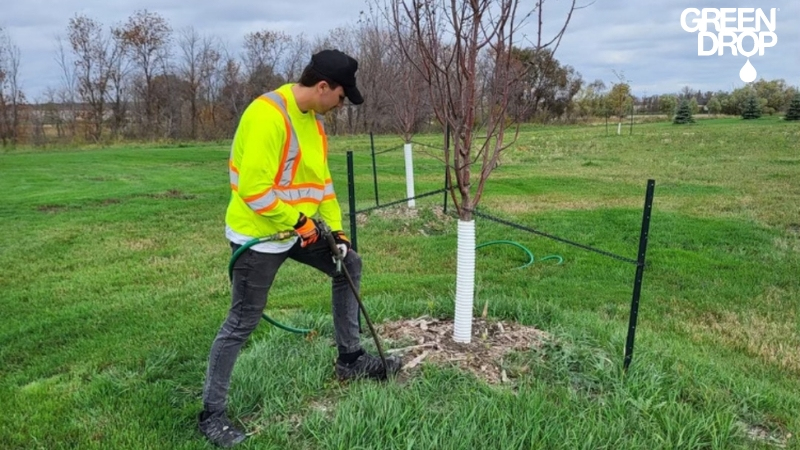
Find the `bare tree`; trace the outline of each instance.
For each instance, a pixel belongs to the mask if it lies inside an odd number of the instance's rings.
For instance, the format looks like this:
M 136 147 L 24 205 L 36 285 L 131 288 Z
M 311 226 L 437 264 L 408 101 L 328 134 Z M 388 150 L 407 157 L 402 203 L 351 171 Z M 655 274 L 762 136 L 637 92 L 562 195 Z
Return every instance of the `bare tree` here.
M 299 78 L 303 69 L 308 62 L 311 54 L 311 43 L 302 33 L 293 37 L 288 44 L 282 66 L 284 70 L 280 73 L 287 82 L 297 81 Z
M 220 81 L 219 101 L 222 103 L 221 107 L 224 115 L 223 120 L 225 126 L 224 133 L 231 133 L 235 131 L 235 125 L 247 105 L 252 99 L 248 97 L 245 83 L 244 83 L 240 64 L 232 56 L 228 55 L 225 60 L 221 74 Z
M 56 88 L 47 87 L 43 95 L 43 99 L 39 101 L 42 114 L 41 121 L 41 129 L 35 134 L 39 135 L 33 144 L 38 145 L 44 145 L 48 143 L 47 130 L 50 126 L 55 129 L 55 137 L 57 141 L 63 140 L 66 135 L 64 116 L 59 112 L 62 105 L 59 104 L 60 94 Z
M 180 59 L 178 63 L 178 74 L 187 83 L 187 95 L 190 106 L 190 139 L 197 140 L 198 109 L 201 79 L 202 79 L 201 70 L 202 47 L 200 34 L 192 27 L 188 27 L 180 31 L 178 39 L 178 44 L 180 51 Z
M 56 97 L 60 105 L 58 114 L 59 120 L 64 122 L 64 133 L 63 137 L 69 140 L 73 140 L 77 133 L 77 123 L 78 107 L 77 103 L 76 70 L 73 59 L 69 55 L 62 37 L 56 37 L 56 61 L 61 71 L 61 84 L 56 92 Z M 58 138 L 62 137 L 61 133 L 58 133 Z
M 67 35 L 74 57 L 74 72 L 78 96 L 81 102 L 87 105 L 86 116 L 86 122 L 91 126 L 86 131 L 87 136 L 96 141 L 100 140 L 103 130 L 103 124 L 106 110 L 106 98 L 108 93 L 111 64 L 111 39 L 103 33 L 103 26 L 98 22 L 86 16 L 77 15 L 70 19 L 67 29 Z
M 429 85 L 432 108 L 437 119 L 453 131 L 454 150 L 444 149 L 449 179 L 455 179 L 458 196 L 452 194 L 459 217 L 458 250 L 459 263 L 457 277 L 454 340 L 469 343 L 471 334 L 474 281 L 474 251 L 475 233 L 473 212 L 479 203 L 488 179 L 501 154 L 518 136 L 518 126 L 510 136 L 506 132 L 512 88 L 525 76 L 524 67 L 517 64 L 513 51 L 522 28 L 530 17 L 538 17 L 536 49 L 558 44 L 576 7 L 573 0 L 562 26 L 553 39 L 543 39 L 543 0 L 536 0 L 531 12 L 518 11 L 523 3 L 519 0 L 386 0 L 384 11 L 403 49 L 414 49 L 405 51 L 406 60 L 415 66 Z M 478 64 L 482 52 L 489 52 L 491 65 L 487 92 L 481 94 Z M 480 122 L 478 114 L 482 100 L 486 102 L 488 113 Z
M 184 113 L 184 101 L 188 96 L 189 90 L 187 82 L 175 75 L 173 71 L 164 70 L 162 74 L 156 76 L 153 80 L 153 89 L 152 93 L 153 103 L 153 110 L 157 112 L 157 122 L 159 125 L 160 136 L 171 139 L 179 139 L 183 137 L 182 128 Z
M 278 88 L 285 80 L 279 75 L 282 71 L 280 67 L 291 42 L 291 36 L 285 33 L 267 30 L 263 30 L 246 34 L 244 40 L 244 51 L 242 59 L 244 72 L 247 82 L 248 97 L 254 98 L 263 93 Z
M 54 111 L 57 107 L 54 101 L 55 97 L 55 91 L 51 88 L 47 88 L 45 92 L 37 99 L 33 102 L 36 106 L 32 108 L 29 113 L 28 120 L 30 128 L 30 132 L 28 136 L 29 142 L 35 146 L 44 146 L 48 143 L 45 129 L 47 123 L 56 123 L 52 120 Z
M 131 69 L 131 61 L 127 54 L 126 44 L 118 33 L 112 28 L 112 47 L 109 58 L 109 86 L 108 101 L 111 112 L 111 121 L 110 125 L 112 137 L 117 138 L 123 131 L 128 122 L 128 113 L 130 101 L 131 89 L 130 75 Z
M 415 69 L 404 62 L 403 57 L 394 39 L 394 33 L 386 25 L 372 8 L 369 15 L 362 12 L 358 27 L 354 29 L 355 49 L 355 56 L 359 62 L 358 78 L 360 90 L 367 101 L 353 112 L 357 118 L 350 131 L 382 132 L 393 131 L 400 132 L 408 143 L 415 130 L 414 117 L 407 115 L 419 113 L 415 109 L 417 100 L 424 95 L 424 82 L 409 89 L 404 75 L 417 76 Z M 391 80 L 391 86 L 387 89 L 387 80 Z
M 24 95 L 21 89 L 19 79 L 20 51 L 9 35 L 4 29 L 0 28 L 0 139 L 4 147 L 9 144 L 16 145 L 20 137 L 21 105 L 25 100 Z
M 178 45 L 180 50 L 179 60 L 177 65 L 178 75 L 185 83 L 185 89 L 186 99 L 189 103 L 190 137 L 193 141 L 198 138 L 198 127 L 206 122 L 213 125 L 214 121 L 214 113 L 213 109 L 214 95 L 210 93 L 213 88 L 212 84 L 216 74 L 220 70 L 218 66 L 221 58 L 219 47 L 216 39 L 210 36 L 201 36 L 192 26 L 180 32 Z
M 390 122 L 392 126 L 403 138 L 406 143 L 410 143 L 413 135 L 417 133 L 421 125 L 431 117 L 429 104 L 426 100 L 428 93 L 427 84 L 421 73 L 405 60 L 404 51 L 400 46 L 400 42 L 393 40 L 387 54 L 387 67 L 393 68 L 395 84 L 395 88 L 388 90 L 387 94 L 390 100 L 391 107 L 390 116 Z M 408 49 L 409 54 L 415 58 L 419 56 L 411 52 L 415 49 Z
M 349 55 L 358 57 L 359 53 L 359 42 L 358 33 L 350 27 L 338 27 L 330 30 L 323 36 L 317 36 L 312 46 L 312 52 L 315 53 L 324 49 L 337 49 Z M 336 135 L 346 132 L 354 133 L 356 124 L 360 122 L 359 118 L 365 109 L 360 107 L 356 108 L 345 104 L 345 107 L 332 111 L 326 115 L 326 132 L 332 135 Z M 358 75 L 359 79 L 363 81 L 364 66 L 359 62 L 359 70 Z M 363 84 L 360 80 L 359 84 Z
M 134 13 L 123 26 L 114 29 L 114 35 L 124 44 L 134 68 L 138 73 L 138 94 L 144 114 L 140 119 L 140 123 L 146 136 L 154 137 L 156 133 L 158 111 L 156 109 L 156 88 L 154 80 L 159 75 L 163 75 L 169 59 L 169 47 L 172 30 L 167 21 L 157 13 L 153 13 L 146 10 L 141 10 Z
M 212 37 L 208 37 L 203 40 L 201 56 L 199 63 L 201 108 L 199 120 L 203 130 L 203 137 L 207 139 L 214 136 L 218 136 L 217 112 L 218 106 L 217 98 L 221 89 L 222 69 L 222 47 L 218 39 Z
M 435 116 L 442 124 L 450 127 L 454 136 L 454 150 L 444 155 L 457 183 L 460 198 L 454 198 L 460 219 L 471 220 L 471 212 L 478 204 L 488 178 L 500 153 L 516 140 L 518 128 L 509 137 L 506 127 L 512 88 L 525 78 L 527 68 L 519 65 L 514 53 L 514 46 L 521 29 L 530 17 L 537 17 L 537 32 L 534 50 L 557 46 L 576 8 L 576 0 L 572 0 L 562 26 L 552 39 L 546 40 L 543 35 L 543 0 L 536 0 L 533 10 L 521 14 L 518 10 L 522 2 L 518 0 L 473 0 L 466 2 L 443 0 L 393 0 L 391 4 L 389 17 L 408 61 L 413 64 L 431 86 L 431 98 Z M 488 52 L 490 57 L 490 87 L 481 99 L 478 65 L 481 52 Z M 490 106 L 490 113 L 480 122 L 477 112 L 482 100 Z M 476 125 L 482 125 L 482 138 L 476 139 Z M 475 174 L 472 167 L 480 163 L 480 168 Z M 408 49 L 413 49 L 418 56 L 410 53 Z M 472 182 L 473 175 L 477 175 L 476 183 Z

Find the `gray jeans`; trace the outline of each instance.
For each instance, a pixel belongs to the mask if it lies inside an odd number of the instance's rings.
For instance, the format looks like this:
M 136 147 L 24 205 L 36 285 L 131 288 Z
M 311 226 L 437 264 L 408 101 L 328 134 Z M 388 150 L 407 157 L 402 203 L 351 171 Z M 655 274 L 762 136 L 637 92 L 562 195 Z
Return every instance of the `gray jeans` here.
M 227 396 L 232 372 L 241 347 L 259 323 L 267 301 L 267 295 L 277 272 L 281 265 L 289 258 L 320 270 L 332 278 L 332 308 L 335 339 L 340 354 L 361 350 L 358 319 L 359 311 L 357 301 L 345 277 L 337 273 L 328 245 L 322 239 L 307 248 L 301 248 L 299 240 L 289 251 L 278 254 L 259 253 L 249 249 L 239 256 L 234 266 L 233 272 L 231 306 L 226 319 L 218 332 L 211 348 L 203 393 L 204 410 L 211 411 L 225 410 L 227 403 Z M 361 257 L 351 249 L 346 255 L 344 263 L 357 289 L 360 289 Z M 232 251 L 237 250 L 241 246 L 231 243 Z

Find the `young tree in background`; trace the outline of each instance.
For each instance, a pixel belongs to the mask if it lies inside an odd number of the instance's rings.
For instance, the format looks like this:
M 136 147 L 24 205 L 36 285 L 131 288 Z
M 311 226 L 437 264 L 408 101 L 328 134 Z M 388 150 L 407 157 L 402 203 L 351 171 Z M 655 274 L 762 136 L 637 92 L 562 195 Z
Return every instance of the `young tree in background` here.
M 582 88 L 576 96 L 575 100 L 578 117 L 585 119 L 592 117 L 601 117 L 605 115 L 604 106 L 604 100 L 606 88 L 604 81 L 598 79 Z
M 677 98 L 673 95 L 668 94 L 664 94 L 659 97 L 659 113 L 666 115 L 668 120 L 672 120 L 678 105 Z
M 612 87 L 606 98 L 607 102 L 608 113 L 614 115 L 617 119 L 617 134 L 621 134 L 622 124 L 623 119 L 631 112 L 633 103 L 630 84 L 623 74 L 612 70 L 612 71 L 618 79 L 617 83 L 612 83 Z
M 612 83 L 611 89 L 608 95 L 609 106 L 612 113 L 620 120 L 624 118 L 628 113 L 632 104 L 631 91 L 630 83 L 628 82 L 623 73 L 617 73 L 615 70 L 614 73 L 618 79 L 617 83 Z
M 10 144 L 15 146 L 20 139 L 22 113 L 19 106 L 25 102 L 24 94 L 21 89 L 19 77 L 20 55 L 19 47 L 12 41 L 10 36 L 4 29 L 0 27 L 0 139 L 4 147 Z
M 700 109 L 700 105 L 699 105 L 696 97 L 692 97 L 688 99 L 690 110 L 693 115 L 699 113 Z
M 712 116 L 716 116 L 720 113 L 722 109 L 722 105 L 720 101 L 717 96 L 712 96 L 708 101 L 706 106 L 708 111 Z
M 384 10 L 397 37 L 407 62 L 416 68 L 430 87 L 429 93 L 433 112 L 440 123 L 452 131 L 454 148 L 443 150 L 449 178 L 456 180 L 457 190 L 450 191 L 459 216 L 457 282 L 454 339 L 460 342 L 470 342 L 474 288 L 474 262 L 475 232 L 473 212 L 479 203 L 489 177 L 501 153 L 515 141 L 519 131 L 518 125 L 509 136 L 507 131 L 512 89 L 526 76 L 526 68 L 518 64 L 513 51 L 525 20 L 532 16 L 539 19 L 534 51 L 557 46 L 575 9 L 575 0 L 571 2 L 563 24 L 550 41 L 545 40 L 543 34 L 544 0 L 535 1 L 531 12 L 517 11 L 523 3 L 518 0 L 473 0 L 462 2 L 443 0 L 387 0 Z M 488 91 L 481 96 L 478 64 L 482 51 L 491 53 L 491 78 Z M 481 123 L 477 121 L 481 102 L 486 102 L 489 112 Z
M 155 82 L 156 76 L 166 73 L 169 57 L 169 48 L 172 30 L 167 21 L 160 15 L 143 9 L 134 13 L 123 26 L 114 30 L 114 34 L 124 46 L 139 77 L 135 86 L 141 106 L 140 114 L 138 120 L 143 136 L 153 138 L 157 135 L 159 124 L 156 119 L 158 115 Z

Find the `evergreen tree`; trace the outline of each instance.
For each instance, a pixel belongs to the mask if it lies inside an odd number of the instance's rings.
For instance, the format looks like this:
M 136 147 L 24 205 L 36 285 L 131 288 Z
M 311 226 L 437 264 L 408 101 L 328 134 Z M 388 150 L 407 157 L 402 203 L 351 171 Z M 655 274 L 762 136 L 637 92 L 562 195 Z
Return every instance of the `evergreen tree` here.
M 744 107 L 742 114 L 742 118 L 746 120 L 752 119 L 756 119 L 760 118 L 762 114 L 762 110 L 758 98 L 754 95 L 750 95 L 745 102 Z
M 800 91 L 794 97 L 789 106 L 784 120 L 790 120 L 794 121 L 796 120 L 800 120 Z
M 676 112 L 673 121 L 674 124 L 685 124 L 694 123 L 695 121 L 692 116 L 692 108 L 688 100 L 684 99 L 681 103 Z

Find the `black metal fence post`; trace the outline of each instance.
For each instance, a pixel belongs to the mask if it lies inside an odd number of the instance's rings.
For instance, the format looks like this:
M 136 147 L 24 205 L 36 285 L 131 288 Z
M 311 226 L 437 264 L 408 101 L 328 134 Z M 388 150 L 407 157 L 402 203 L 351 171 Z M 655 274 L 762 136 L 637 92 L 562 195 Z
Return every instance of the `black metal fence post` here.
M 373 133 L 371 131 L 370 134 L 371 154 L 372 158 L 373 178 L 374 189 L 375 201 L 376 206 L 380 206 L 379 202 L 378 183 L 377 178 L 376 159 L 374 141 Z
M 645 266 L 645 259 L 648 239 L 653 197 L 654 193 L 655 180 L 649 179 L 647 185 L 646 195 L 643 213 L 636 272 L 630 312 L 628 332 L 626 342 L 623 368 L 626 373 L 633 357 L 635 332 L 637 324 L 639 304 L 643 274 Z
M 350 229 L 351 246 L 354 251 L 358 252 L 357 235 L 356 212 L 355 185 L 354 175 L 353 152 L 351 151 L 347 151 L 348 194 Z
M 450 184 L 449 177 L 450 173 L 448 169 L 449 161 L 445 159 L 445 178 L 444 187 L 445 189 L 443 203 L 443 213 L 447 214 L 447 208 Z M 450 128 L 448 123 L 445 130 L 445 155 L 449 155 L 450 141 Z

